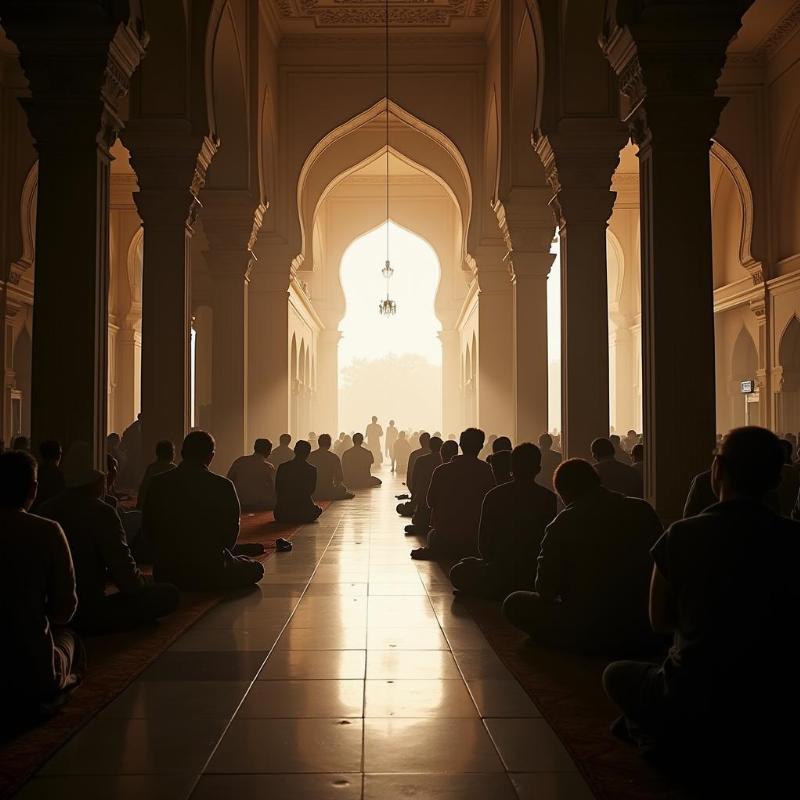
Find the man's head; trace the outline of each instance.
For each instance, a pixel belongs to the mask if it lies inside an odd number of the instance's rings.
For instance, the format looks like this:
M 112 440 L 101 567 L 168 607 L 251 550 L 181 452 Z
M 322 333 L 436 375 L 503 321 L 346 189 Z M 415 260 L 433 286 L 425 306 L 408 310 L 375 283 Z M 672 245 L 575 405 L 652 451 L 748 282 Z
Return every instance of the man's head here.
M 539 447 L 541 451 L 550 450 L 553 444 L 553 438 L 549 433 L 545 433 L 539 436 L 538 441 Z
M 329 450 L 331 446 L 332 441 L 330 435 L 326 433 L 322 433 L 318 438 L 318 445 L 319 449 L 324 450 Z
M 169 440 L 162 440 L 157 443 L 155 449 L 156 459 L 159 461 L 169 463 L 173 462 L 175 457 L 175 446 L 173 442 Z
M 372 416 L 371 418 L 372 424 L 377 423 L 378 418 L 376 417 L 378 416 Z
M 430 434 L 426 432 L 420 432 L 418 440 L 420 445 L 423 449 L 429 448 Z
M 592 465 L 587 460 L 575 458 L 566 460 L 559 465 L 555 472 L 553 481 L 555 490 L 561 498 L 565 505 L 575 502 L 601 486 L 600 478 Z
M 477 457 L 483 447 L 485 439 L 485 435 L 482 430 L 475 428 L 468 428 L 461 433 L 459 442 L 462 452 L 467 456 Z
M 753 426 L 732 429 L 723 439 L 717 448 L 712 467 L 712 486 L 716 495 L 722 500 L 737 496 L 760 498 L 776 488 L 781 481 L 781 471 L 784 461 L 784 450 L 777 436 L 764 428 Z
M 597 462 L 614 458 L 615 454 L 615 449 L 614 445 L 610 439 L 601 437 L 592 441 L 591 446 L 591 451 L 592 455 Z
M 51 463 L 57 465 L 60 463 L 63 454 L 61 446 L 59 442 L 52 440 L 46 440 L 41 443 L 39 447 L 39 452 L 42 463 Z
M 185 438 L 182 445 L 181 454 L 183 461 L 198 464 L 208 467 L 215 456 L 215 440 L 208 432 L 201 430 L 196 430 L 189 433 Z
M 429 441 L 429 448 L 432 453 L 440 453 L 443 443 L 443 441 L 440 437 L 432 436 Z
M 406 439 L 406 432 L 401 430 L 398 434 L 398 438 L 404 440 Z
M 107 480 L 107 472 L 94 469 L 91 449 L 87 441 L 76 441 L 71 444 L 63 459 L 62 468 L 66 488 L 72 491 L 76 491 L 94 497 L 101 498 L 106 494 Z M 105 463 L 108 469 L 108 458 Z
M 360 432 L 354 434 L 352 438 L 353 444 L 355 446 L 361 446 L 364 438 Z
M 284 447 L 288 447 L 291 442 L 292 438 L 290 434 L 286 433 L 280 435 L 279 440 L 280 445 Z
M 511 471 L 514 480 L 520 482 L 531 482 L 541 470 L 541 452 L 537 446 L 531 443 L 522 443 L 513 449 L 511 456 Z
M 120 435 L 116 433 L 112 433 L 107 436 L 107 446 L 111 449 L 115 449 L 120 446 L 121 440 Z
M 266 438 L 259 438 L 255 440 L 253 447 L 254 452 L 264 458 L 268 458 L 272 450 L 272 444 L 270 440 Z
M 393 427 L 394 425 L 395 427 L 395 420 L 391 419 L 389 422 L 389 425 Z
M 631 455 L 633 463 L 642 463 L 644 460 L 644 445 L 640 443 L 636 443 L 633 447 L 631 451 Z
M 36 498 L 37 480 L 37 463 L 30 454 L 22 450 L 10 450 L 0 453 L 0 508 L 11 510 L 28 510 Z
M 635 430 L 630 428 L 627 432 L 627 437 L 630 439 L 635 438 L 637 435 Z
M 308 457 L 311 451 L 311 446 L 309 442 L 305 440 L 298 440 L 295 445 L 294 449 L 295 459 L 305 461 Z
M 615 434 L 611 434 L 609 437 L 609 441 L 613 444 L 616 449 L 621 445 L 621 439 L 619 435 Z
M 20 451 L 29 452 L 30 450 L 30 440 L 25 436 L 16 436 L 12 441 L 11 449 Z
M 458 453 L 458 445 L 456 441 L 448 439 L 441 447 L 441 455 L 444 463 L 449 463 Z
M 792 442 L 786 438 L 780 440 L 784 451 L 784 464 L 792 464 L 794 450 L 794 446 Z
M 505 451 L 512 451 L 512 444 L 510 438 L 506 436 L 501 436 L 496 438 L 492 444 L 492 452 L 495 453 Z

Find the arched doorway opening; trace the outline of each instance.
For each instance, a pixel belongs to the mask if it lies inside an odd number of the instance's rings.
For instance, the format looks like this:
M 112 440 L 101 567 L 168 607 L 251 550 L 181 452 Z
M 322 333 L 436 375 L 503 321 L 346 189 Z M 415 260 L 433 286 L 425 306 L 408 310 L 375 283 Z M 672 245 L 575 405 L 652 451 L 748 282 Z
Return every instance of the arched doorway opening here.
M 339 327 L 339 429 L 347 432 L 364 430 L 374 414 L 384 426 L 393 418 L 400 429 L 421 429 L 442 430 L 442 349 L 438 334 L 442 327 L 435 310 L 435 300 L 441 275 L 441 268 L 436 252 L 425 239 L 390 220 L 388 226 L 394 275 L 391 282 L 391 297 L 397 304 L 397 315 L 382 318 L 377 305 L 386 294 L 386 284 L 381 274 L 386 252 L 387 222 L 351 242 L 341 259 L 340 276 L 346 310 Z

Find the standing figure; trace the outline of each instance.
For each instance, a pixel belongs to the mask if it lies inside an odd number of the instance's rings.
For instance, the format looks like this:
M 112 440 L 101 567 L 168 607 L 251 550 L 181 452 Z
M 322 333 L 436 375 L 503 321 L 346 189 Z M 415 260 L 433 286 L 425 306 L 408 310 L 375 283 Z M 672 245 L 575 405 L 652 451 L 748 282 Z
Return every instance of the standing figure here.
M 394 445 L 398 436 L 398 432 L 394 420 L 390 420 L 390 422 L 386 432 L 385 445 L 385 452 L 387 457 L 391 463 L 391 472 L 395 473 L 395 468 Z
M 367 447 L 373 453 L 374 463 L 381 465 L 383 461 L 383 457 L 381 443 L 381 438 L 384 434 L 382 427 L 378 424 L 377 417 L 373 415 L 371 423 L 366 428 Z

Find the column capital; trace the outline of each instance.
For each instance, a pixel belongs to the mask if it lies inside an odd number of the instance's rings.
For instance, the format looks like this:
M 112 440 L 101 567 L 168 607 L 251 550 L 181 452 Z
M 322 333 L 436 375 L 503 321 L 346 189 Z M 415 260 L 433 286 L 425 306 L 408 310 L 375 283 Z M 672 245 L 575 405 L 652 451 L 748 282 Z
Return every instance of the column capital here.
M 203 208 L 202 213 L 203 229 L 210 247 L 204 253 L 213 278 L 228 276 L 249 279 L 257 258 L 253 251 L 260 231 L 267 206 L 256 200 L 247 192 L 216 190 L 205 190 L 202 195 Z

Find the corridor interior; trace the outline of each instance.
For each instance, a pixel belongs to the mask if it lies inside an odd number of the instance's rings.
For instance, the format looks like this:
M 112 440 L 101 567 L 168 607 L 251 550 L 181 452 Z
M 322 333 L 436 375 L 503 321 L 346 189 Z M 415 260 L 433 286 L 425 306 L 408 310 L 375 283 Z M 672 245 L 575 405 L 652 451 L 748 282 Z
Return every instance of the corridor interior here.
M 218 605 L 184 634 L 124 692 L 60 750 L 18 796 L 22 800 L 49 798 L 180 800 L 283 798 L 306 800 L 401 798 L 469 800 L 584 800 L 593 796 L 557 736 L 488 644 L 475 621 L 458 604 L 446 575 L 436 563 L 409 560 L 413 540 L 404 537 L 394 498 L 405 486 L 384 467 L 382 487 L 330 506 L 317 523 L 302 528 L 293 539 L 294 549 L 266 561 L 266 576 L 254 592 Z

